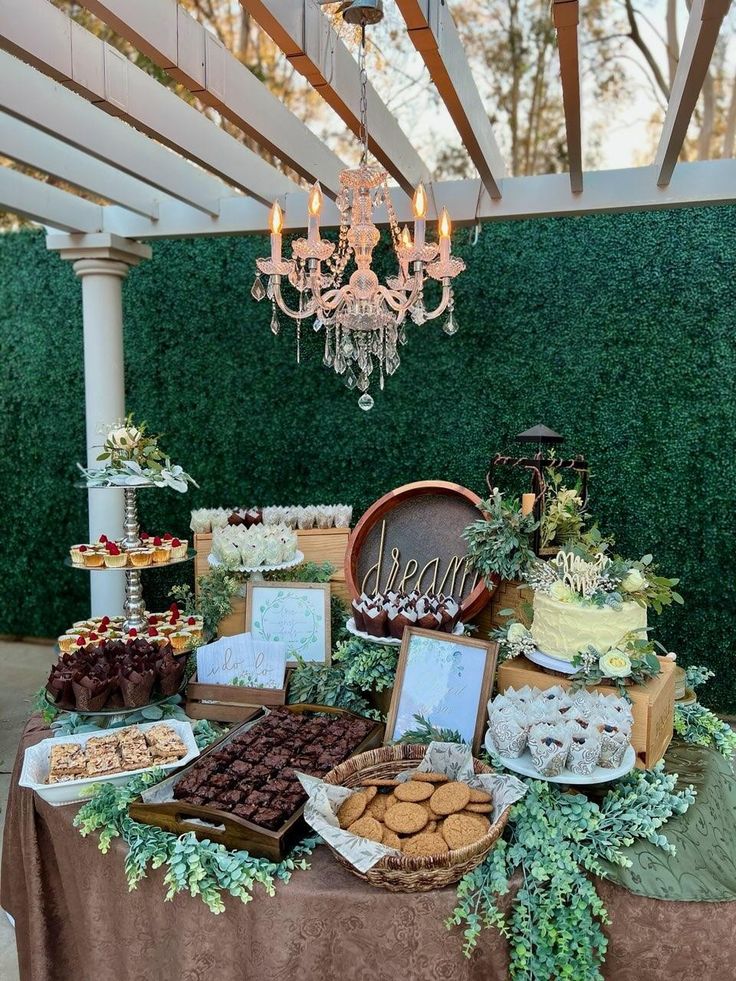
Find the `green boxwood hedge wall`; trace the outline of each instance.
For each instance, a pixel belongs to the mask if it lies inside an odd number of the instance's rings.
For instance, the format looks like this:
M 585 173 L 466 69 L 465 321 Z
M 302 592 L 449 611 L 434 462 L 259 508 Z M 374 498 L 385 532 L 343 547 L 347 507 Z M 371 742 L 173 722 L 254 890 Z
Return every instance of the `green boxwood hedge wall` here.
M 166 436 L 163 446 L 197 478 L 202 488 L 184 496 L 171 492 L 141 494 L 143 521 L 151 528 L 185 531 L 190 506 L 348 501 L 359 512 L 390 488 L 415 479 L 445 478 L 482 492 L 487 461 L 495 450 L 512 449 L 511 435 L 540 421 L 567 435 L 567 450 L 586 453 L 593 465 L 592 504 L 603 528 L 615 532 L 621 551 L 635 557 L 652 550 L 666 575 L 680 575 L 687 606 L 666 612 L 657 622 L 657 636 L 687 661 L 706 663 L 719 672 L 707 695 L 721 709 L 736 710 L 736 662 L 732 654 L 734 622 L 734 507 L 736 418 L 734 328 L 736 317 L 734 210 L 720 208 L 486 225 L 474 247 L 460 230 L 454 247 L 469 263 L 456 297 L 460 333 L 449 339 L 435 323 L 413 329 L 399 369 L 368 414 L 359 410 L 356 397 L 321 365 L 321 337 L 304 328 L 301 366 L 295 365 L 293 325 L 274 338 L 268 328 L 270 309 L 249 297 L 255 258 L 268 248 L 263 238 L 155 242 L 152 260 L 131 271 L 124 288 L 128 406 Z M 52 636 L 85 612 L 87 582 L 61 564 L 67 544 L 85 537 L 85 495 L 72 487 L 74 463 L 84 454 L 81 291 L 69 265 L 46 251 L 41 233 L 0 236 L 2 508 L 3 587 L 0 591 L 0 633 Z

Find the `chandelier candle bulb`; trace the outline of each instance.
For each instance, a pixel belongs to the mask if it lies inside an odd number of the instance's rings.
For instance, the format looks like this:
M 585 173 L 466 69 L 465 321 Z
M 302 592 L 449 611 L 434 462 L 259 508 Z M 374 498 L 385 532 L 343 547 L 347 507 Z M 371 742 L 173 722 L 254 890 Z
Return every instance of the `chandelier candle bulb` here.
M 443 207 L 438 227 L 439 231 L 440 259 L 441 262 L 447 262 L 450 256 L 451 240 L 451 223 L 447 209 Z
M 423 185 L 421 182 L 417 187 L 413 198 L 414 224 L 414 241 L 417 248 L 424 246 L 425 242 L 426 219 L 427 209 L 427 196 Z
M 281 262 L 281 255 L 282 237 L 281 233 L 283 226 L 283 214 L 278 202 L 274 202 L 270 214 L 269 222 L 271 230 L 271 261 L 275 264 Z
M 320 240 L 319 231 L 319 221 L 322 208 L 323 198 L 320 184 L 317 181 L 310 192 L 308 204 L 308 244 L 311 246 L 318 244 Z
M 535 493 L 526 493 L 522 495 L 522 514 L 527 515 L 533 513 L 536 497 Z

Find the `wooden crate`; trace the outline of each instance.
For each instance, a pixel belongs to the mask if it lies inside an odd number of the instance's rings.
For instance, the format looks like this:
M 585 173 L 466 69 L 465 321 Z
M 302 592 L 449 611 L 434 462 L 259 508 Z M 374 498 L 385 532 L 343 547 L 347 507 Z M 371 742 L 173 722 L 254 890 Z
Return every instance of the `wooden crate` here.
M 234 850 L 244 849 L 254 855 L 279 862 L 286 856 L 295 843 L 304 836 L 307 826 L 303 819 L 303 805 L 281 827 L 273 831 L 259 826 L 232 813 L 216 809 L 214 805 L 198 806 L 179 800 L 172 800 L 160 803 L 146 803 L 139 796 L 129 806 L 130 817 L 142 823 L 160 827 L 179 836 L 191 831 L 198 839 L 208 839 Z M 205 750 L 198 759 L 163 782 L 160 786 L 171 788 L 195 766 L 250 727 L 258 724 L 262 720 L 257 718 L 232 729 L 224 736 Z M 384 726 L 375 722 L 367 737 L 348 755 L 353 756 L 382 745 Z M 300 704 L 288 706 L 289 711 L 297 713 L 310 712 L 354 716 L 350 711 L 333 707 Z
M 288 685 L 293 668 L 287 668 L 284 687 L 280 689 L 256 689 L 233 685 L 208 684 L 198 682 L 195 674 L 187 685 L 185 711 L 190 718 L 222 722 L 243 722 L 253 717 L 262 706 L 282 705 L 286 703 Z
M 305 560 L 319 563 L 330 562 L 341 575 L 344 582 L 344 559 L 350 532 L 350 528 L 329 528 L 327 529 L 315 529 L 297 530 L 298 550 L 304 554 Z M 196 533 L 194 537 L 194 548 L 197 553 L 195 560 L 195 579 L 212 572 L 207 560 L 211 549 L 212 535 Z
M 650 768 L 662 758 L 673 736 L 675 662 L 660 659 L 661 673 L 644 685 L 630 685 L 627 690 L 632 703 L 633 723 L 631 742 L 637 754 L 637 767 Z M 502 692 L 509 688 L 519 689 L 526 685 L 543 690 L 558 685 L 567 690 L 571 683 L 565 676 L 548 672 L 523 657 L 517 657 L 502 664 L 498 669 L 496 690 Z M 590 690 L 609 695 L 616 692 L 614 688 L 602 685 Z

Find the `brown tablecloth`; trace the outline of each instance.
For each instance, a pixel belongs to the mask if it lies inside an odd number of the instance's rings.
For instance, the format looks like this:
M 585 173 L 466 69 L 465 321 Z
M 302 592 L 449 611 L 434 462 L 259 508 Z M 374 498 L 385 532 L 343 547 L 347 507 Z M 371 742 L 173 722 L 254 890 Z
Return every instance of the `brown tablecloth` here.
M 105 857 L 98 851 L 96 835 L 83 839 L 71 824 L 77 809 L 74 805 L 54 808 L 16 785 L 24 748 L 49 734 L 37 718 L 30 720 L 23 738 L 11 785 L 3 846 L 1 904 L 15 919 L 22 981 L 303 981 L 501 981 L 507 977 L 506 944 L 494 929 L 484 931 L 478 950 L 470 961 L 462 958 L 460 931 L 447 932 L 443 924 L 455 904 L 455 889 L 422 894 L 392 894 L 369 887 L 340 867 L 324 847 L 313 853 L 310 871 L 298 872 L 270 898 L 258 887 L 249 905 L 229 898 L 226 912 L 215 917 L 199 900 L 184 894 L 165 904 L 162 871 L 154 872 L 129 894 L 123 870 L 124 843 L 116 841 Z M 676 903 L 642 898 L 606 881 L 598 885 L 612 920 L 605 976 L 610 981 L 721 981 L 733 976 L 736 951 L 736 903 Z

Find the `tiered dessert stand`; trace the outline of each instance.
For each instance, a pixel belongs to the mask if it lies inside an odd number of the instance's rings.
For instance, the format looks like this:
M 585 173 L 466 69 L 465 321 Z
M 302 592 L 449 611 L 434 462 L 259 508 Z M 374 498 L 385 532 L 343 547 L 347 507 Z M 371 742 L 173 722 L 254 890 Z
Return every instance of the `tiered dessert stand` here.
M 140 630 L 146 627 L 145 607 L 141 582 L 141 572 L 166 568 L 173 565 L 193 561 L 196 556 L 195 549 L 189 548 L 185 557 L 164 563 L 138 567 L 125 566 L 119 569 L 103 567 L 91 568 L 73 563 L 68 556 L 64 562 L 68 566 L 82 572 L 111 574 L 123 572 L 125 576 L 124 628 Z M 123 543 L 126 550 L 142 547 L 137 501 L 137 490 L 142 487 L 156 487 L 153 481 L 122 487 L 124 494 L 124 534 Z M 87 484 L 80 482 L 74 485 L 83 488 L 103 491 L 108 490 L 121 490 L 119 486 L 112 485 L 89 488 Z

